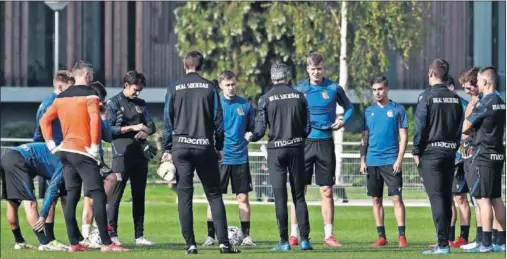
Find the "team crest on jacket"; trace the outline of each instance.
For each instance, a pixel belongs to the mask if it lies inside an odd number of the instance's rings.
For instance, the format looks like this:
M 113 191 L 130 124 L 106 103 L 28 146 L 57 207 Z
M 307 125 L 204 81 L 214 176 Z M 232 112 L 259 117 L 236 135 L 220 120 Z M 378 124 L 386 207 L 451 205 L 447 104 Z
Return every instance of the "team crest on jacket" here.
M 323 91 L 322 93 L 322 97 L 325 99 L 329 99 L 330 97 L 327 91 Z
M 246 115 L 245 114 L 242 108 L 240 107 L 241 108 L 237 108 L 237 111 L 238 115 L 242 116 Z
M 140 107 L 136 105 L 135 108 L 135 109 L 138 113 L 142 113 L 142 111 Z
M 388 110 L 387 112 L 387 116 L 389 117 L 393 117 L 393 111 L 392 110 Z

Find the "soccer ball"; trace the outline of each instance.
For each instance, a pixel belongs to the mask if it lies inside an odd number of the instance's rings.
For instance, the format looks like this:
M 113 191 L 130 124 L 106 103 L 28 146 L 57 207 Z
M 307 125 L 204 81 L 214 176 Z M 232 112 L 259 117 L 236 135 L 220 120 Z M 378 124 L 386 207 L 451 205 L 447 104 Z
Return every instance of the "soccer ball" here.
M 163 179 L 168 182 L 171 182 L 175 180 L 176 176 L 176 169 L 172 162 L 164 161 L 159 167 L 157 171 L 157 175 L 158 175 Z
M 102 244 L 98 229 L 99 228 L 94 228 L 90 233 L 88 237 L 89 242 L 95 245 L 99 245 Z
M 231 245 L 235 246 L 240 245 L 243 239 L 243 235 L 241 231 L 238 227 L 233 226 L 229 226 L 231 227 L 228 227 L 228 237 L 231 244 Z

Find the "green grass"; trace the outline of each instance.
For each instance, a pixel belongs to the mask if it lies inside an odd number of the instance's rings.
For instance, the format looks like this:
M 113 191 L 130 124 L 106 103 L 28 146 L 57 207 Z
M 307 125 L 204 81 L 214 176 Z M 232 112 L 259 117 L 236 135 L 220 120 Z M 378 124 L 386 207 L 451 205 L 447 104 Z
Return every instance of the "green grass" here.
M 369 244 L 375 241 L 377 235 L 370 207 L 336 207 L 335 222 L 335 233 L 344 246 L 340 248 L 327 248 L 322 245 L 323 231 L 322 220 L 319 207 L 310 205 L 309 210 L 311 223 L 311 238 L 315 251 L 301 252 L 298 247 L 287 253 L 274 253 L 269 250 L 276 244 L 278 237 L 274 212 L 274 205 L 252 205 L 251 234 L 258 246 L 254 248 L 243 248 L 241 254 L 224 256 L 219 254 L 217 247 L 203 249 L 199 246 L 199 254 L 191 257 L 208 258 L 292 258 L 296 257 L 305 258 L 400 258 L 433 257 L 423 256 L 419 253 L 435 240 L 434 228 L 429 208 L 407 208 L 407 239 L 410 245 L 403 249 L 397 248 L 396 234 L 397 230 L 393 214 L 392 208 L 386 208 L 386 230 L 390 244 L 383 248 L 368 248 Z M 128 247 L 133 248 L 133 252 L 121 254 L 114 253 L 104 254 L 97 251 L 73 254 L 62 252 L 19 251 L 13 250 L 13 236 L 5 220 L 5 203 L 2 203 L 1 244 L 1 257 L 34 257 L 54 258 L 58 257 L 83 258 L 114 257 L 171 258 L 184 257 L 184 245 L 179 226 L 177 207 L 175 201 L 176 195 L 165 186 L 150 186 L 147 190 L 147 197 L 145 223 L 145 235 L 157 243 L 156 247 L 146 248 L 139 248 L 131 246 L 133 239 L 133 227 L 131 213 L 131 203 L 122 203 L 120 213 L 120 238 Z M 206 235 L 206 204 L 194 204 L 194 223 L 196 238 L 200 245 Z M 475 254 L 465 254 L 459 249 L 453 249 L 450 257 L 469 258 L 505 258 L 505 254 L 499 253 L 483 254 L 479 256 Z M 55 228 L 57 238 L 66 243 L 67 237 L 63 217 L 59 208 Z M 27 242 L 35 245 L 36 239 L 28 227 L 24 217 L 24 211 L 20 209 L 22 231 Z M 229 224 L 239 226 L 237 206 L 229 205 L 227 209 Z M 127 189 L 123 199 L 128 199 L 131 192 Z M 470 237 L 475 237 L 475 230 L 471 229 Z

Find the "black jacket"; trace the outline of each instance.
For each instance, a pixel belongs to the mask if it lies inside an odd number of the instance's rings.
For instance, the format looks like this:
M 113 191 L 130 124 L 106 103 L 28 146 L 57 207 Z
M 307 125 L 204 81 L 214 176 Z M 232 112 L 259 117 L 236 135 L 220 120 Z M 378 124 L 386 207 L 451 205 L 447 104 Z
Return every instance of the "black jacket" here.
M 163 134 L 165 151 L 169 152 L 174 149 L 179 148 L 214 148 L 219 151 L 223 150 L 224 134 L 223 115 L 218 91 L 213 83 L 196 73 L 192 72 L 185 75 L 182 79 L 170 84 L 167 90 L 164 112 L 164 129 Z
M 108 100 L 107 103 L 107 119 L 111 128 L 113 140 L 120 138 L 131 138 L 133 139 L 137 132 L 131 132 L 121 133 L 121 127 L 135 125 L 142 123 L 150 129 L 150 135 L 155 133 L 156 129 L 155 124 L 148 112 L 145 101 L 140 98 L 131 99 L 126 97 L 122 91 Z
M 421 156 L 425 152 L 430 151 L 437 156 L 454 156 L 460 144 L 462 124 L 464 114 L 460 98 L 457 94 L 451 91 L 444 85 L 438 84 L 424 91 L 419 97 L 415 114 L 415 120 L 413 144 L 413 155 Z
M 256 124 L 251 141 L 258 141 L 264 136 L 266 128 L 269 124 L 269 140 L 266 148 L 279 148 L 303 145 L 310 131 L 310 115 L 308 105 L 304 94 L 286 85 L 279 84 L 272 87 L 273 88 L 259 99 L 258 108 L 258 115 L 256 119 Z

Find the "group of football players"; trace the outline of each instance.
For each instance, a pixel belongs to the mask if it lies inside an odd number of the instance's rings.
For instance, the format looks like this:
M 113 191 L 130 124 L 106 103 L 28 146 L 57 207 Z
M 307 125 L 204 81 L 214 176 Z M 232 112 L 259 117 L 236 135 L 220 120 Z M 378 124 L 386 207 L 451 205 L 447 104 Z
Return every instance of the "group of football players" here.
M 185 61 L 186 77 L 170 86 L 166 97 L 163 162 L 169 161 L 176 166 L 180 219 L 188 253 L 198 253 L 186 209 L 192 194 L 190 183 L 196 169 L 210 202 L 207 213 L 208 234 L 202 246 L 213 246 L 217 235 L 222 253 L 240 252 L 223 239 L 225 235 L 220 195 L 227 192 L 229 182 L 238 202 L 243 246 L 256 246 L 250 234 L 250 215 L 249 192 L 253 191 L 248 154 L 248 143 L 260 140 L 269 123 L 268 166 L 274 190 L 280 241 L 273 251 L 287 251 L 298 245 L 304 250 L 313 250 L 309 240 L 309 225 L 305 197 L 306 187 L 314 182 L 320 186 L 324 231 L 323 242 L 325 246 L 342 247 L 334 232 L 334 207 L 333 190 L 336 165 L 333 132 L 342 129 L 353 114 L 353 106 L 342 88 L 335 82 L 325 77 L 324 58 L 316 53 L 308 54 L 306 70 L 309 77 L 292 87 L 292 79 L 286 66 L 274 66 L 271 71 L 274 89 L 262 97 L 256 110 L 248 100 L 237 95 L 237 76 L 231 71 L 222 72 L 217 83 L 223 94 L 217 99 L 215 90 L 208 90 L 208 82 L 199 75 L 203 56 L 196 52 L 187 54 Z M 27 219 L 39 242 L 38 250 L 47 251 L 85 251 L 98 247 L 104 252 L 119 252 L 130 251 L 122 246 L 117 236 L 118 206 L 128 177 L 137 177 L 132 184 L 134 204 L 135 245 L 154 245 L 144 235 L 144 194 L 146 186 L 147 164 L 156 151 L 144 140 L 156 130 L 143 102 L 138 96 L 145 84 L 144 76 L 136 71 L 127 72 L 123 92 L 105 102 L 106 92 L 102 84 L 93 81 L 93 68 L 85 62 L 77 62 L 71 71 L 58 71 L 53 80 L 54 92 L 39 106 L 34 142 L 10 149 L 1 159 L 3 198 L 7 200 L 7 220 L 14 236 L 16 249 L 31 249 L 36 248 L 25 242 L 19 226 L 18 209 L 23 200 Z M 497 76 L 495 67 L 473 68 L 460 75 L 459 81 L 471 99 L 468 103 L 454 92 L 455 83 L 449 75 L 449 65 L 445 60 L 437 59 L 430 66 L 428 74 L 431 87 L 420 95 L 416 110 L 413 154 L 431 204 L 438 241 L 426 254 L 450 254 L 450 247 L 461 247 L 470 252 L 505 251 L 505 206 L 501 198 L 501 180 L 504 163 L 505 103 L 496 90 Z M 387 240 L 384 224 L 383 192 L 384 182 L 392 199 L 398 228 L 398 247 L 406 247 L 405 226 L 405 208 L 402 197 L 402 164 L 407 146 L 408 134 L 407 116 L 404 107 L 388 98 L 389 86 L 386 77 L 374 77 L 370 84 L 375 101 L 362 114 L 361 171 L 367 178 L 367 195 L 372 197 L 374 217 L 379 237 L 371 246 L 386 246 Z M 220 117 L 223 127 L 217 124 L 209 126 L 223 131 L 223 137 L 195 138 L 185 132 L 193 132 L 189 127 L 208 133 L 207 126 L 192 122 L 190 116 L 201 116 L 191 109 L 201 92 L 212 109 L 203 108 L 204 113 L 215 110 L 211 124 Z M 62 204 L 70 246 L 58 242 L 54 235 L 54 210 L 59 196 Z M 287 192 L 278 187 L 287 185 L 286 172 L 289 171 L 293 197 L 290 234 L 287 228 L 287 208 L 279 201 L 287 199 Z M 113 146 L 113 156 L 123 159 L 111 170 L 104 162 L 101 141 L 111 142 L 117 140 Z M 470 216 L 468 191 L 476 206 L 477 237 L 475 242 L 468 243 Z M 205 163 L 208 158 L 207 147 L 215 147 L 220 164 L 216 179 L 204 171 L 214 171 Z M 48 183 L 40 213 L 34 191 L 34 179 L 38 176 Z M 76 207 L 83 189 L 85 198 L 82 231 L 77 226 Z M 459 214 L 461 229 L 458 239 L 454 238 L 454 226 Z M 91 224 L 94 216 L 97 238 L 90 242 Z M 191 167 L 184 160 L 194 156 L 201 157 Z M 185 98 L 190 106 L 180 112 L 174 105 L 185 106 Z M 344 108 L 344 116 L 337 116 L 337 104 Z M 288 101 L 276 106 L 275 101 L 295 99 L 294 106 Z M 305 132 L 292 126 L 306 124 L 309 128 Z M 282 122 L 272 116 L 288 114 Z M 189 89 L 193 89 L 193 96 L 182 94 Z M 453 194 L 460 210 L 454 208 Z M 287 157 L 280 150 L 293 152 Z M 302 137 L 291 135 L 299 130 Z M 303 164 L 293 160 L 300 156 Z M 295 114 L 305 120 L 292 118 Z

